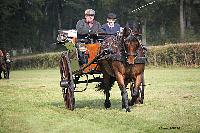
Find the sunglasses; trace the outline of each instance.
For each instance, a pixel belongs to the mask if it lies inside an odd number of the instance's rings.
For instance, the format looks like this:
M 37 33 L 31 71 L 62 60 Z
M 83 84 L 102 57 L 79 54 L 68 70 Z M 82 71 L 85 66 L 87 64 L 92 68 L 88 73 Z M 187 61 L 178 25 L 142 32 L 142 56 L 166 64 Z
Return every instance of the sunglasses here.
M 95 16 L 92 14 L 86 14 L 86 16 Z

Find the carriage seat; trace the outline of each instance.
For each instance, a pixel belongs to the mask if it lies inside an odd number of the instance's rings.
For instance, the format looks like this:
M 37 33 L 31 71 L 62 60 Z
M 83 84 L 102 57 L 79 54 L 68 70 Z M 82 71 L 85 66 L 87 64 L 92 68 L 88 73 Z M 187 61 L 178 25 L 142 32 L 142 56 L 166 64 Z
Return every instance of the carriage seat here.
M 96 34 L 77 34 L 77 39 L 78 43 L 93 44 L 97 43 L 98 41 L 100 43 L 104 41 L 104 36 Z
M 93 59 L 95 55 L 97 54 L 97 50 L 99 46 L 100 43 L 104 41 L 104 39 L 100 36 L 99 36 L 96 34 L 77 34 L 77 40 L 76 47 L 78 51 L 78 54 L 80 65 L 86 64 L 91 60 Z M 96 52 L 96 54 L 94 53 Z

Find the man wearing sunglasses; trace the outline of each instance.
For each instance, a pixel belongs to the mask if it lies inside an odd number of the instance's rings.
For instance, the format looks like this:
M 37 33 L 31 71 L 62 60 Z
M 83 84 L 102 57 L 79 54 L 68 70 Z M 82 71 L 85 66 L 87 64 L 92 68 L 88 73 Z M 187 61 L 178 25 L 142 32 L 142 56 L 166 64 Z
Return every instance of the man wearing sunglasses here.
M 77 49 L 78 47 L 79 57 L 79 61 L 80 65 L 85 64 L 87 64 L 88 60 L 88 55 L 86 55 L 86 48 L 83 46 L 81 46 L 81 43 L 89 44 L 94 43 L 98 40 L 96 32 L 97 33 L 101 33 L 103 32 L 101 28 L 101 24 L 94 19 L 95 15 L 95 11 L 92 9 L 89 9 L 85 10 L 85 19 L 79 20 L 76 25 L 77 32 L 77 36 L 78 42 L 76 44 Z
M 95 11 L 92 9 L 89 9 L 85 10 L 85 19 L 79 20 L 76 25 L 76 27 L 78 35 L 94 34 L 98 32 L 102 32 L 101 25 L 101 24 L 94 19 L 95 15 Z

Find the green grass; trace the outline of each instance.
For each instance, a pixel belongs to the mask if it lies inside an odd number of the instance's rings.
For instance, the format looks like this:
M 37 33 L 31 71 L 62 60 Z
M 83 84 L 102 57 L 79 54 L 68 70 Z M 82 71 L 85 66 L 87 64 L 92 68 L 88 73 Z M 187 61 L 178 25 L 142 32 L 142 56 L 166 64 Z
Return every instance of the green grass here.
M 0 133 L 45 133 L 49 132 L 56 133 L 125 133 L 150 132 L 154 133 L 173 132 L 191 132 L 195 133 L 200 132 L 200 69 L 172 68 L 147 68 L 145 71 L 145 82 L 152 85 L 146 86 L 144 104 L 135 106 L 132 107 L 132 112 L 128 113 L 121 109 L 121 97 L 119 89 L 116 84 L 114 86 L 111 92 L 111 98 L 112 106 L 109 110 L 104 109 L 104 93 L 95 90 L 95 84 L 89 84 L 88 88 L 84 93 L 75 93 L 76 101 L 76 109 L 73 111 L 66 110 L 64 106 L 61 90 L 59 86 L 59 70 L 52 69 L 46 70 L 37 70 L 15 71 L 11 71 L 11 80 L 0 79 Z M 84 88 L 84 84 L 77 86 L 80 90 Z M 169 129 L 174 127 L 177 129 Z

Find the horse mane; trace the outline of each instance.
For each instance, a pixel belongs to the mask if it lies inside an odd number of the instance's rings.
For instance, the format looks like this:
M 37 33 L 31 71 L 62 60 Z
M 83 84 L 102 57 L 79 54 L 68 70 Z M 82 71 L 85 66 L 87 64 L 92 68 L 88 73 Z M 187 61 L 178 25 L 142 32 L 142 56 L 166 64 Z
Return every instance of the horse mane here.
M 137 33 L 141 33 L 141 26 L 139 22 L 138 21 L 130 20 L 132 21 L 128 21 L 126 24 L 126 26 L 130 28 L 133 32 Z
M 130 29 L 134 34 L 138 34 L 141 33 L 141 26 L 139 22 L 132 20 L 129 21 L 128 20 L 124 28 L 122 35 L 123 36 L 127 37 L 130 33 Z

